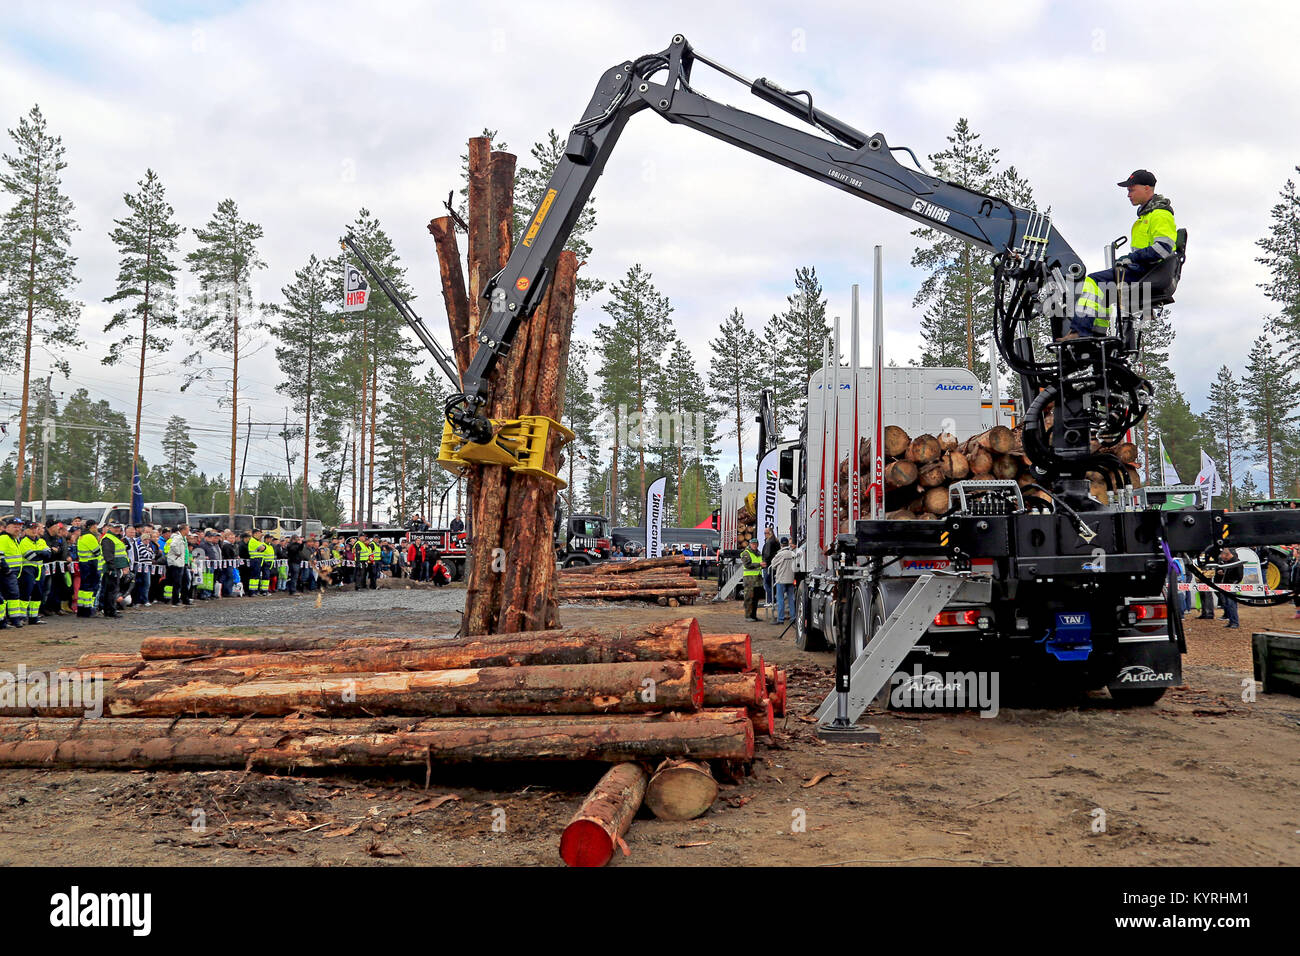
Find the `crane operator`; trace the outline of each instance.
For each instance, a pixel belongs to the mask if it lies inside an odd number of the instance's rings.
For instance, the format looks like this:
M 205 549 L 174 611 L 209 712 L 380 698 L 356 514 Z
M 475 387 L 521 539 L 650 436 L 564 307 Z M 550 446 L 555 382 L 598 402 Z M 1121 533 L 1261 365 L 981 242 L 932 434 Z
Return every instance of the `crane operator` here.
M 1137 219 L 1132 227 L 1129 253 L 1117 259 L 1114 267 L 1089 274 L 1083 283 L 1076 303 L 1070 329 L 1061 340 L 1105 334 L 1110 324 L 1111 311 L 1106 305 L 1103 289 L 1114 286 L 1119 275 L 1124 282 L 1135 283 L 1176 252 L 1177 228 L 1171 203 L 1166 197 L 1155 193 L 1156 177 L 1149 170 L 1139 169 L 1116 185 L 1126 188 L 1129 202 L 1137 208 Z

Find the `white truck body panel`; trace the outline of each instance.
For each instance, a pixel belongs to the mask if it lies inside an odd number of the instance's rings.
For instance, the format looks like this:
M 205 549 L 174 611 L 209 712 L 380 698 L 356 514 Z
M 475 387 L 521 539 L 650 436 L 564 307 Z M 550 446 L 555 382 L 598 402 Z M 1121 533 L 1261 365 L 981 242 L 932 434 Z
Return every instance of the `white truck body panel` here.
M 912 436 L 949 432 L 963 440 L 991 427 L 992 410 L 981 407 L 981 385 L 974 373 L 964 368 L 885 367 L 882 395 L 884 424 L 900 426 Z M 825 557 L 816 540 L 820 519 L 822 445 L 833 441 L 830 424 L 822 413 L 823 370 L 817 370 L 810 379 L 808 389 L 808 418 L 804 456 L 806 466 L 804 495 L 807 505 L 805 544 L 800 565 L 803 570 L 818 571 L 826 569 Z M 839 457 L 844 460 L 853 446 L 852 373 L 846 367 L 839 371 Z M 873 434 L 870 397 L 875 387 L 873 368 L 857 368 L 858 426 L 859 438 Z M 830 466 L 827 454 L 826 503 L 831 501 L 831 486 L 837 479 L 837 469 Z M 828 538 L 833 524 L 827 517 Z M 870 478 L 864 475 L 864 490 Z

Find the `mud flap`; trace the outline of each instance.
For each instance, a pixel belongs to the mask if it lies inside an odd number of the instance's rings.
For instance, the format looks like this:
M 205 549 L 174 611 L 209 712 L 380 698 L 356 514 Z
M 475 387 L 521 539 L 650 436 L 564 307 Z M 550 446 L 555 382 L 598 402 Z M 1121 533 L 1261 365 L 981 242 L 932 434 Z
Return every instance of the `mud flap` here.
M 1182 684 L 1181 667 L 1181 657 L 1177 644 L 1165 638 L 1151 641 L 1129 641 L 1119 643 L 1112 657 L 1116 665 L 1116 672 L 1107 684 L 1109 690 L 1132 690 L 1146 688 L 1159 688 L 1176 686 Z

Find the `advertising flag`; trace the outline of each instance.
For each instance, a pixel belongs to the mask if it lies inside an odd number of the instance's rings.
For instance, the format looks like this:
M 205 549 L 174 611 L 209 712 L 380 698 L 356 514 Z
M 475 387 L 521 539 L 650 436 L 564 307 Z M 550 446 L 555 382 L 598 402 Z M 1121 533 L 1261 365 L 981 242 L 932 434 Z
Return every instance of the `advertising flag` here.
M 368 284 L 365 278 L 357 267 L 347 262 L 345 266 L 344 299 L 344 312 L 364 311 L 368 302 Z
M 663 557 L 664 500 L 666 485 L 666 477 L 662 477 L 652 482 L 648 489 L 645 507 L 645 525 L 646 557 L 650 558 Z

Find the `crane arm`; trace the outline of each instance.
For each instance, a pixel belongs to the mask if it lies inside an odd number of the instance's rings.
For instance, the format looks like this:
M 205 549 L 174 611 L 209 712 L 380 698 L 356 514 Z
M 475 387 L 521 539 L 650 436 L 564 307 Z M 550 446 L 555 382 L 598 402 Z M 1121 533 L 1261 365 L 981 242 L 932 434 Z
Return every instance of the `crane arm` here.
M 1037 275 L 1047 289 L 1041 302 L 1055 301 L 1057 311 L 1066 294 L 1066 283 L 1083 277 L 1083 262 L 1052 225 L 1049 216 L 902 165 L 893 154 L 912 150 L 890 146 L 882 132 L 867 135 L 813 106 L 809 92 L 788 92 L 767 79 L 750 80 L 696 52 L 680 34 L 664 51 L 614 65 L 602 76 L 581 120 L 574 127 L 538 206 L 504 269 L 485 284 L 486 318 L 478 334 L 475 353 L 464 378 L 462 392 L 448 403 L 447 420 L 455 432 L 471 442 L 489 441 L 492 427 L 484 414 L 493 367 L 511 348 L 520 323 L 537 309 L 560 254 L 628 119 L 647 108 L 670 122 L 692 128 L 1001 256 L 1008 274 Z M 709 98 L 691 87 L 692 69 L 701 62 L 749 88 L 753 94 L 815 127 L 816 133 L 788 126 Z

